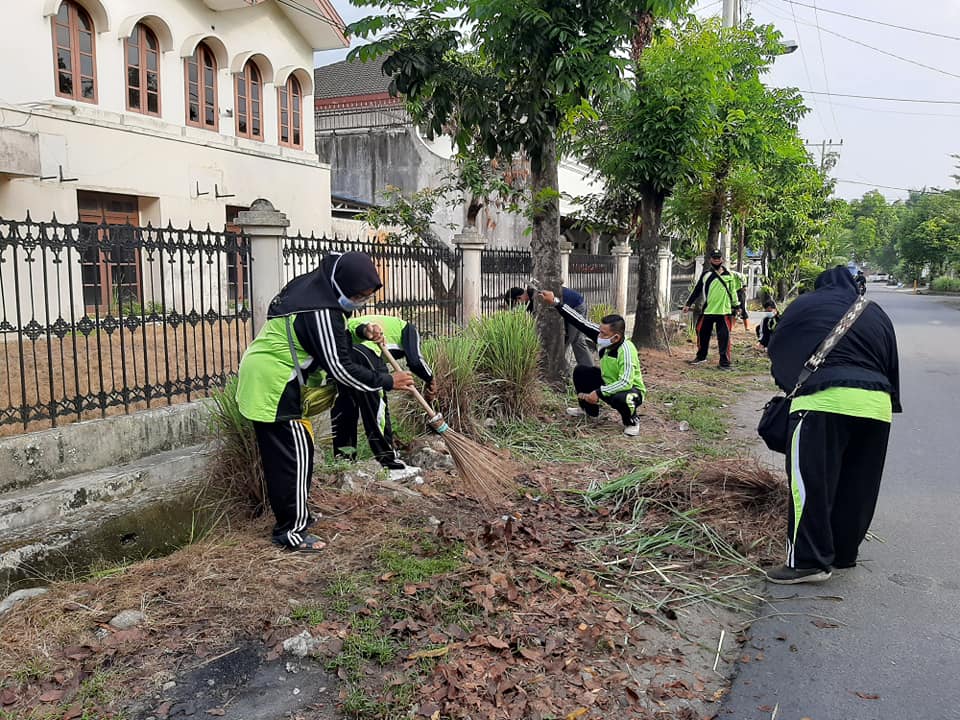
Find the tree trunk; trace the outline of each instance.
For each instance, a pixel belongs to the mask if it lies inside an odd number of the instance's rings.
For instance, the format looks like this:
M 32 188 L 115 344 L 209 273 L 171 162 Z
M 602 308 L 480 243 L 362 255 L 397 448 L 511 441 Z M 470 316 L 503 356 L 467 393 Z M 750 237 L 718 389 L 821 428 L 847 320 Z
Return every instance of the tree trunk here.
M 737 259 L 737 272 L 743 272 L 743 265 L 745 245 L 746 227 L 745 222 L 741 219 L 739 230 L 738 252 Z
M 708 252 L 712 250 L 719 249 L 719 236 L 722 228 L 723 212 L 724 205 L 722 192 L 718 189 L 714 193 L 711 204 L 707 237 L 707 245 L 706 249 Z
M 662 346 L 662 338 L 658 331 L 659 325 L 659 260 L 661 216 L 665 200 L 665 194 L 651 190 L 642 192 L 641 210 L 642 224 L 637 250 L 639 262 L 639 276 L 637 301 L 632 339 L 635 345 L 648 348 Z
M 547 137 L 540 148 L 530 154 L 531 170 L 531 202 L 533 207 L 531 249 L 534 278 L 543 289 L 548 289 L 559 295 L 561 290 L 560 227 L 557 150 L 555 137 Z M 565 386 L 567 379 L 563 320 L 556 311 L 543 307 L 542 303 L 536 301 L 537 315 L 537 327 L 541 342 L 542 354 L 541 371 L 545 381 L 558 388 Z
M 649 44 L 652 38 L 655 19 L 652 13 L 648 11 L 643 11 L 637 15 L 635 30 L 632 40 L 631 47 L 631 56 L 634 63 L 638 63 L 642 55 L 643 51 Z

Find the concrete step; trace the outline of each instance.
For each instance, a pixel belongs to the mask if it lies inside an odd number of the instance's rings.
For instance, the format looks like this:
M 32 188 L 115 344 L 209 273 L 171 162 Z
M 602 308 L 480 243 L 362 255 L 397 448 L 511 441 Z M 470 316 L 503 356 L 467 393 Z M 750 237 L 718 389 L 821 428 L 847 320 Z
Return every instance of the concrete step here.
M 192 446 L 205 440 L 209 432 L 209 401 L 200 401 L 102 419 L 70 424 L 48 430 L 16 436 L 0 438 L 0 493 L 26 488 L 54 479 L 65 478 L 150 456 L 160 452 Z
M 185 542 L 205 521 L 197 513 L 197 498 L 204 485 L 209 449 L 205 444 L 160 453 L 120 465 L 44 482 L 0 495 L 0 587 L 35 584 L 66 576 L 81 574 L 93 563 L 151 556 L 168 552 Z

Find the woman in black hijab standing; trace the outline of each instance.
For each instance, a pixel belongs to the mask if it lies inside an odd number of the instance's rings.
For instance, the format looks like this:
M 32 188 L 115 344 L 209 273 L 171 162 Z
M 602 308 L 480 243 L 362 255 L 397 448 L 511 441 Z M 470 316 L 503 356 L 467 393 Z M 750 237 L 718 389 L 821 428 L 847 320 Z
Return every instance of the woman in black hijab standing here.
M 302 552 L 319 552 L 326 544 L 306 530 L 311 521 L 308 504 L 314 452 L 312 428 L 302 411 L 302 389 L 313 375 L 322 369 L 340 383 L 364 392 L 409 389 L 414 384 L 410 372 L 381 373 L 356 363 L 351 352 L 352 342 L 345 326 L 346 316 L 360 309 L 383 284 L 371 259 L 361 252 L 327 255 L 316 270 L 292 279 L 269 304 L 266 322 L 241 359 L 237 396 L 240 412 L 254 424 L 270 504 L 276 519 L 272 540 L 283 547 Z M 369 326 L 372 334 L 378 331 L 377 326 Z

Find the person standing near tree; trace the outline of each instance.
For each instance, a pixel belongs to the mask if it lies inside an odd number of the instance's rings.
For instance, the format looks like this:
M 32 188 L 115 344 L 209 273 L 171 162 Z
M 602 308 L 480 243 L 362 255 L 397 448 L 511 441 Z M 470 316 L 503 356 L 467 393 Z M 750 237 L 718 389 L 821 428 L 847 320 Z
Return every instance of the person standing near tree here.
M 406 390 L 414 386 L 412 376 L 407 372 L 386 373 L 357 362 L 345 324 L 345 316 L 360 309 L 382 284 L 374 263 L 365 253 L 352 252 L 326 255 L 316 270 L 292 279 L 270 303 L 265 324 L 243 354 L 238 375 L 237 401 L 241 415 L 253 422 L 269 500 L 276 522 L 271 535 L 274 543 L 298 552 L 320 552 L 326 543 L 306 531 L 312 520 L 307 503 L 313 469 L 314 446 L 311 423 L 303 416 L 302 391 L 311 376 L 323 370 L 341 384 L 360 391 Z M 375 328 L 368 328 L 367 338 L 375 342 L 380 340 Z
M 834 568 L 851 568 L 856 565 L 859 547 L 869 528 L 877 502 L 893 413 L 901 412 L 898 351 L 893 323 L 876 303 L 869 303 L 823 360 L 822 365 L 805 380 L 791 402 L 786 461 L 791 493 L 788 515 L 787 551 L 785 565 L 765 571 L 769 581 L 779 584 L 810 583 L 828 581 Z M 815 281 L 815 290 L 795 299 L 779 321 L 768 348 L 772 374 L 778 386 L 787 393 L 796 387 L 806 363 L 858 298 L 857 282 L 846 267 L 840 266 L 823 272 Z
M 587 336 L 573 325 L 567 324 L 565 328 L 565 347 L 572 349 L 577 365 L 595 367 L 595 353 Z M 525 304 L 529 312 L 533 313 L 533 302 L 536 292 L 533 288 L 512 287 L 506 294 L 505 298 L 509 306 L 513 307 L 519 303 Z M 576 313 L 585 318 L 588 311 L 586 300 L 583 295 L 564 286 L 561 290 L 564 305 L 573 309 Z
M 697 365 L 706 363 L 710 340 L 716 327 L 719 356 L 719 367 L 728 370 L 731 366 L 731 331 L 735 317 L 740 313 L 744 293 L 737 275 L 730 272 L 723 264 L 722 254 L 716 249 L 709 254 L 709 262 L 683 307 L 683 312 L 687 313 L 698 299 L 702 300 L 702 313 L 697 323 L 697 354 L 690 364 Z
M 331 412 L 334 456 L 356 459 L 358 417 L 362 420 L 370 448 L 378 462 L 391 473 L 391 479 L 401 479 L 420 469 L 405 465 L 394 447 L 392 426 L 386 392 L 383 388 L 373 392 L 362 391 L 344 383 L 338 383 L 338 393 Z M 430 399 L 433 391 L 433 373 L 422 353 L 419 334 L 415 325 L 395 316 L 362 315 L 349 318 L 347 328 L 354 343 L 352 350 L 357 362 L 382 375 L 389 372 L 379 344 L 367 338 L 382 336 L 388 349 L 396 359 L 405 359 L 410 370 L 425 382 L 424 396 Z

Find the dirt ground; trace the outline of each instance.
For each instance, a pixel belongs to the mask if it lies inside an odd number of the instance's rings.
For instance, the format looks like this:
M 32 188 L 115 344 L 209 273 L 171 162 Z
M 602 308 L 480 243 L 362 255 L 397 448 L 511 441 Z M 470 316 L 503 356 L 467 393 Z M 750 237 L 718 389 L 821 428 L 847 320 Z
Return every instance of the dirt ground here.
M 717 414 L 730 427 L 737 396 L 766 392 L 761 363 L 739 332 L 741 369 L 734 373 L 687 367 L 691 347 L 641 354 L 649 399 L 642 409 L 642 438 L 624 438 L 609 412 L 597 423 L 563 417 L 556 404 L 544 407 L 535 420 L 556 433 L 559 448 L 588 448 L 580 457 L 557 459 L 550 449 L 514 456 L 522 466 L 516 493 L 494 508 L 467 497 L 452 471 L 428 470 L 421 485 L 395 487 L 383 482 L 347 492 L 341 467 L 319 473 L 310 502 L 323 516 L 314 528 L 329 544 L 318 556 L 285 552 L 268 544 L 269 518 L 237 521 L 170 556 L 109 569 L 73 583 L 60 583 L 0 619 L 0 719 L 165 720 L 169 718 L 295 719 L 308 720 L 427 718 L 431 720 L 705 719 L 713 717 L 735 663 L 752 660 L 739 644 L 760 584 L 755 567 L 779 552 L 784 494 L 776 478 L 743 452 L 748 435 L 712 428 L 695 413 L 680 421 L 677 409 L 701 393 L 719 397 Z M 596 493 L 626 473 L 659 467 L 639 496 L 632 490 L 610 496 Z M 699 525 L 724 558 L 687 546 L 679 534 Z M 110 623 L 124 609 L 143 613 L 135 625 L 121 630 Z M 678 533 L 655 547 L 649 541 L 670 526 Z M 730 562 L 733 549 L 747 560 Z

